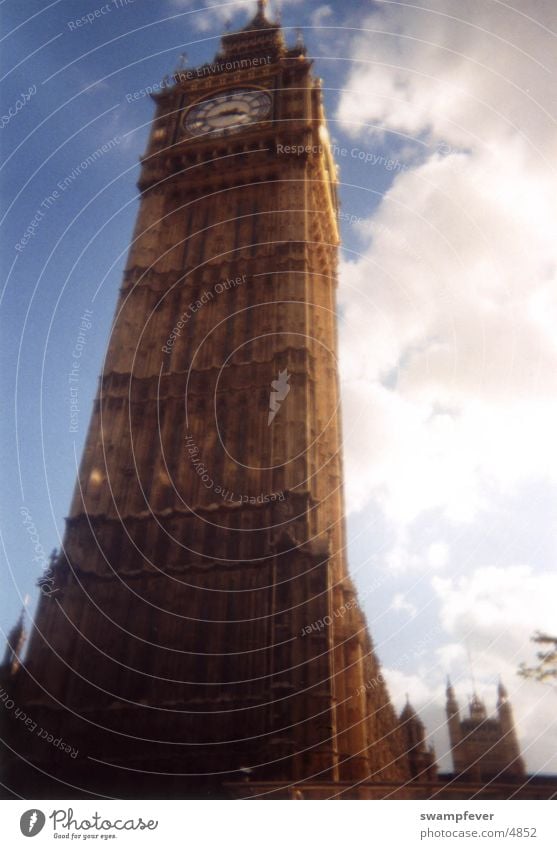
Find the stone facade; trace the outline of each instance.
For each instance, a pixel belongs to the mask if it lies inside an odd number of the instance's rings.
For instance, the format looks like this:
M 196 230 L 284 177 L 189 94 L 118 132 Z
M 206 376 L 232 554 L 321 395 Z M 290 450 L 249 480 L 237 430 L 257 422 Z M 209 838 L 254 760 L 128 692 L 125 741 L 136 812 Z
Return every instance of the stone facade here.
M 447 688 L 447 719 L 455 774 L 462 780 L 474 782 L 501 781 L 508 779 L 520 781 L 525 778 L 525 770 L 518 743 L 511 707 L 506 690 L 500 682 L 498 688 L 497 717 L 488 716 L 485 705 L 475 693 L 469 704 L 469 717 L 460 720 L 459 706 L 452 687 L 449 681 Z
M 53 563 L 55 594 L 42 597 L 28 651 L 27 674 L 17 680 L 18 698 L 56 734 L 60 732 L 96 767 L 90 790 L 116 770 L 138 771 L 144 786 L 150 774 L 184 775 L 182 783 L 233 780 L 244 774 L 271 781 L 406 781 L 411 777 L 402 732 L 383 682 L 371 692 L 363 683 L 379 677 L 379 668 L 346 564 L 336 330 L 337 255 L 339 242 L 336 172 L 328 144 L 320 87 L 302 45 L 289 50 L 279 27 L 267 20 L 262 9 L 243 31 L 225 35 L 211 73 L 182 71 L 156 98 L 156 113 L 139 180 L 141 202 L 60 557 Z M 183 120 L 191 108 L 237 90 L 265 93 L 272 110 L 258 122 L 195 136 Z M 52 767 L 51 753 L 38 744 L 28 755 L 46 771 Z M 83 763 L 56 766 L 63 781 L 73 772 L 83 782 Z M 272 391 L 279 397 L 272 422 L 269 414 Z

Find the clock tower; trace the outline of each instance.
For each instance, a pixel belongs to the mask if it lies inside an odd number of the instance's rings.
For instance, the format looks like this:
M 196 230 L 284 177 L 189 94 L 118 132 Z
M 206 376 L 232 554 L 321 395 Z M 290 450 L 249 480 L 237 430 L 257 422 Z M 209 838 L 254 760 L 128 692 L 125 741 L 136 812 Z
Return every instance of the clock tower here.
M 336 169 L 330 151 L 320 86 L 302 44 L 289 48 L 279 25 L 269 20 L 262 1 L 254 18 L 240 31 L 225 34 L 215 61 L 194 69 L 181 68 L 155 98 L 156 111 L 139 179 L 140 205 L 61 553 L 53 564 L 34 624 L 24 673 L 18 673 L 18 699 L 79 754 L 69 756 L 28 737 L 23 745 L 39 782 L 53 781 L 60 797 L 66 781 L 84 793 L 143 797 L 236 794 L 256 782 L 270 792 L 317 797 L 311 787 L 403 784 L 411 778 L 403 736 L 385 688 L 347 567 L 337 359 L 336 296 L 339 235 Z

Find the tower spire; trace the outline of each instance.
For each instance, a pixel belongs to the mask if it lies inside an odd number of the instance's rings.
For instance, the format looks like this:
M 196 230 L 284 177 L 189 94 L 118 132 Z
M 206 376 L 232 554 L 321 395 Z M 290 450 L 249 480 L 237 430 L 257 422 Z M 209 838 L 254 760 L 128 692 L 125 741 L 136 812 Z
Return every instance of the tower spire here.
M 521 756 L 511 703 L 508 697 L 508 693 L 500 677 L 498 685 L 498 695 L 497 708 L 505 752 L 510 772 L 516 775 L 523 775 L 525 771 L 524 761 Z
M 400 728 L 403 735 L 410 765 L 411 777 L 422 781 L 435 780 L 437 770 L 433 748 L 426 745 L 425 726 L 410 703 L 409 694 L 406 692 L 406 703 L 399 717 Z
M 223 34 L 217 59 L 181 75 L 154 98 L 157 108 L 139 179 L 138 237 L 131 244 L 64 540 L 64 567 L 59 569 L 65 607 L 42 598 L 26 663 L 25 700 L 43 726 L 78 741 L 109 768 L 87 779 L 88 789 L 112 786 L 112 762 L 141 769 L 154 795 L 174 786 L 184 770 L 192 778 L 179 785 L 186 798 L 202 784 L 210 796 L 223 793 L 222 776 L 240 777 L 250 768 L 256 779 L 290 787 L 318 775 L 332 782 L 405 784 L 412 776 L 408 752 L 359 607 L 347 602 L 353 594 L 345 543 L 335 320 L 338 245 L 337 185 L 323 107 L 310 61 L 287 45 L 281 26 L 265 17 L 266 2 L 250 3 L 257 16 L 238 31 Z M 331 620 L 323 651 L 299 636 L 300 623 L 328 622 L 340 587 L 347 604 L 342 623 Z M 269 397 L 279 374 L 296 374 L 296 385 L 269 428 L 267 424 Z M 163 151 L 176 130 L 181 157 L 199 163 L 194 180 L 185 180 Z M 268 138 L 281 142 L 312 141 L 310 156 L 268 157 Z M 80 775 L 81 765 L 65 757 L 51 777 Z M 330 424 L 324 441 L 310 438 L 324 420 Z M 125 734 L 141 741 L 137 746 L 124 739 L 120 704 L 126 704 Z M 291 296 L 311 285 L 311 304 Z M 164 669 L 164 679 L 152 687 L 151 669 Z M 263 298 L 257 281 L 264 276 L 270 293 Z M 31 747 L 34 738 L 23 728 L 24 746 Z M 60 704 L 54 729 L 50 704 Z M 229 153 L 214 161 L 215 144 Z M 180 704 L 171 724 L 166 710 Z M 311 329 L 319 324 L 322 338 L 314 340 Z M 152 319 L 155 299 L 161 311 Z
M 286 52 L 286 43 L 280 24 L 277 20 L 272 21 L 267 17 L 268 7 L 266 0 L 258 0 L 256 12 L 241 29 L 233 32 L 225 32 L 221 40 L 222 46 L 217 58 L 227 60 L 249 58 L 250 62 L 253 58 L 266 57 L 277 59 Z
M 257 7 L 257 12 L 255 16 L 254 21 L 259 22 L 259 23 L 263 22 L 268 23 L 266 14 L 268 7 L 268 0 L 258 0 Z
M 25 625 L 26 605 L 28 600 L 26 600 L 16 624 L 12 628 L 7 637 L 4 657 L 2 665 L 9 670 L 10 674 L 14 674 L 20 666 L 20 660 L 26 638 Z
M 449 675 L 447 675 L 446 690 L 446 711 L 450 743 L 453 762 L 456 771 L 460 763 L 460 745 L 462 738 L 462 730 L 460 720 L 460 714 L 459 705 L 456 699 L 455 692 Z

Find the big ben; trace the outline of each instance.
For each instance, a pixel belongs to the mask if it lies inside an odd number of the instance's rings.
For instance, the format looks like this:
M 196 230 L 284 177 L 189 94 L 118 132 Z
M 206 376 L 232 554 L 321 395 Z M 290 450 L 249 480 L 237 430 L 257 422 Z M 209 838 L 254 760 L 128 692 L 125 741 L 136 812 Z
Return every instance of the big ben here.
M 215 797 L 274 794 L 328 797 L 331 787 L 402 786 L 412 777 L 404 739 L 381 675 L 347 565 L 337 358 L 337 258 L 339 243 L 336 169 L 330 150 L 321 90 L 303 45 L 288 47 L 280 26 L 269 19 L 262 1 L 255 16 L 241 31 L 225 33 L 215 61 L 194 69 L 180 69 L 155 97 L 156 111 L 139 179 L 140 205 L 61 552 L 54 558 L 30 638 L 25 667 L 13 675 L 20 703 L 72 751 L 47 749 L 29 734 L 12 760 L 12 784 L 23 774 L 36 795 L 81 795 Z

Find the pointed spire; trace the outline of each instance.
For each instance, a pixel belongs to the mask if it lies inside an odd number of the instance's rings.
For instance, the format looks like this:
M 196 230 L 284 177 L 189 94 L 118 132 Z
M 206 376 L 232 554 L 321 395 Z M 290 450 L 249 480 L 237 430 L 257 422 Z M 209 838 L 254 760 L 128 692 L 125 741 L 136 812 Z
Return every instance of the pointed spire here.
M 243 28 L 237 31 L 225 33 L 222 37 L 222 49 L 216 58 L 240 58 L 248 55 L 254 57 L 254 50 L 257 55 L 275 57 L 282 54 L 286 48 L 284 36 L 279 24 L 268 19 L 266 15 L 267 9 L 267 0 L 258 0 L 256 13 Z
M 510 708 L 510 704 L 507 690 L 499 677 L 498 686 L 498 690 L 497 709 L 500 711 L 504 706 L 508 711 Z
M 5 653 L 2 665 L 9 668 L 11 674 L 15 673 L 19 667 L 20 663 L 20 656 L 22 652 L 26 637 L 25 626 L 25 620 L 26 610 L 24 605 L 16 623 L 7 636 Z
M 23 605 L 16 623 L 10 632 L 8 639 L 12 640 L 12 637 L 15 636 L 19 637 L 20 634 L 24 631 L 24 627 L 26 612 L 26 607 L 27 606 Z
M 411 720 L 416 720 L 421 726 L 421 722 L 418 717 L 415 710 L 410 702 L 408 693 L 406 693 L 406 703 L 400 715 L 399 720 L 402 722 L 407 722 Z
M 267 6 L 268 8 L 268 0 L 258 0 L 257 7 L 257 12 L 253 19 L 253 23 L 264 24 L 268 24 L 269 22 L 266 16 Z
M 446 712 L 449 719 L 456 716 L 458 720 L 459 712 L 459 705 L 457 701 L 450 677 L 447 675 L 446 692 Z

